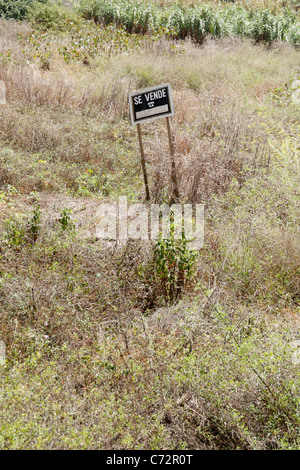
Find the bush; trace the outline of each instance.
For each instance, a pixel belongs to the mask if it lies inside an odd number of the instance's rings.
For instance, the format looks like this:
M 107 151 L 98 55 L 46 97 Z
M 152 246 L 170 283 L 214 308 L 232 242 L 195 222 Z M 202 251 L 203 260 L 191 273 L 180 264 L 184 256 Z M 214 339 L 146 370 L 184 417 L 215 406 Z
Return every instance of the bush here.
M 177 240 L 174 237 L 174 233 L 171 233 L 171 237 L 168 239 L 159 238 L 154 247 L 156 274 L 159 280 L 165 302 L 171 304 L 180 298 L 187 283 L 193 273 L 193 269 L 198 253 L 188 248 L 188 241 L 184 238 Z
M 27 17 L 27 15 L 31 7 L 36 3 L 47 3 L 48 0 L 0 0 L 0 17 L 3 17 L 9 19 L 21 20 Z
M 48 1 L 41 3 L 37 3 L 31 6 L 28 12 L 28 19 L 36 26 L 46 29 L 61 31 L 66 29 L 70 23 L 76 23 L 76 16 L 69 10 L 63 7 L 55 2 Z

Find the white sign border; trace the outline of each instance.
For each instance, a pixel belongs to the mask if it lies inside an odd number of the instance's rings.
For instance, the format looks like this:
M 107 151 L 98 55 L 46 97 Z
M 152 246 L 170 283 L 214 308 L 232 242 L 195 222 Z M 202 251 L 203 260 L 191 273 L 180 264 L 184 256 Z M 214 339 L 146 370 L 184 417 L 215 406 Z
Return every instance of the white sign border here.
M 174 115 L 174 109 L 172 95 L 171 85 L 168 83 L 163 83 L 146 89 L 140 90 L 139 90 L 129 94 L 129 102 L 130 112 L 131 124 L 134 125 L 141 124 L 145 122 L 168 117 Z M 170 107 L 171 108 L 170 112 L 166 113 L 167 114 L 157 115 L 152 117 L 144 118 L 140 120 L 136 121 L 134 119 L 134 115 L 133 98 L 138 95 L 157 90 L 162 88 L 164 87 L 168 88 L 168 92 Z

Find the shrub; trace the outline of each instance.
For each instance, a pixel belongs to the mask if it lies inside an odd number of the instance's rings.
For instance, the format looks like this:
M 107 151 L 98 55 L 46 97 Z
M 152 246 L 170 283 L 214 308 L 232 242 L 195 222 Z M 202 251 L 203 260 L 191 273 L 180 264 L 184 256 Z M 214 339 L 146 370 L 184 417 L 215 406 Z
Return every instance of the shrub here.
M 193 272 L 193 267 L 197 258 L 197 252 L 188 248 L 188 241 L 183 235 L 183 238 L 176 240 L 174 237 L 174 232 L 171 231 L 171 237 L 166 239 L 160 237 L 155 244 L 154 248 L 156 273 L 160 283 L 165 302 L 171 304 L 180 298 L 189 279 L 191 279 Z
M 28 18 L 34 25 L 44 29 L 48 29 L 52 30 L 63 31 L 71 24 L 75 23 L 77 20 L 76 15 L 69 10 L 54 2 L 48 1 L 45 3 L 36 3 L 32 5 L 28 12 Z
M 75 227 L 75 225 L 72 221 L 71 216 L 72 211 L 70 209 L 66 208 L 64 208 L 61 212 L 60 217 L 58 220 L 58 221 L 60 225 L 60 230 L 63 231 L 69 230 L 70 231 L 74 231 Z
M 40 205 L 37 201 L 35 204 L 35 205 L 32 218 L 31 217 L 30 224 L 30 231 L 34 242 L 35 241 L 36 241 L 40 229 L 41 221 L 41 214 Z
M 33 4 L 38 3 L 47 3 L 48 0 L 0 0 L 0 17 L 4 17 L 8 19 L 22 20 L 22 19 L 26 18 L 29 11 Z
M 12 218 L 4 222 L 4 228 L 3 239 L 4 245 L 8 245 L 6 246 L 17 249 L 24 243 L 25 239 L 25 227 L 23 223 L 20 221 Z

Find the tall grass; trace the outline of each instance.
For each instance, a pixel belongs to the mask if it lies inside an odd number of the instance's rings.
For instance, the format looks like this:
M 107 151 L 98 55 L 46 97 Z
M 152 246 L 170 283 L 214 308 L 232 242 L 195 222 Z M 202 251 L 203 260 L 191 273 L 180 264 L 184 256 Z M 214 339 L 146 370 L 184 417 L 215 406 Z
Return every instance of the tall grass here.
M 80 0 L 78 7 L 84 17 L 100 23 L 120 25 L 124 26 L 128 32 L 146 33 L 162 29 L 174 38 L 183 39 L 190 36 L 197 42 L 202 42 L 205 37 L 209 35 L 214 37 L 243 35 L 258 41 L 270 42 L 276 40 L 285 41 L 295 45 L 300 45 L 300 25 L 295 13 L 288 10 L 282 10 L 276 14 L 267 9 L 263 10 L 255 9 L 250 10 L 238 5 L 230 4 L 223 6 L 202 4 L 194 7 L 185 7 L 177 5 L 161 8 L 152 3 L 144 2 L 140 3 L 135 0 Z

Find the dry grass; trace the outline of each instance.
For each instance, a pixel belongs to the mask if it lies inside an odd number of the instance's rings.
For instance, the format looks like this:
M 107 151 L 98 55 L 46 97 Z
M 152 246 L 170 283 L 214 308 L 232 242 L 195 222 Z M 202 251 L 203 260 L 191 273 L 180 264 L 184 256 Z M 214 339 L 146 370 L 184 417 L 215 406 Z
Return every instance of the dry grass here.
M 0 77 L 6 82 L 8 106 L 1 109 L 2 138 L 11 142 L 21 150 L 46 153 L 66 162 L 98 164 L 106 160 L 106 146 L 101 143 L 108 140 L 116 141 L 120 137 L 128 141 L 128 151 L 135 152 L 137 147 L 133 142 L 133 131 L 126 126 L 116 124 L 120 118 L 128 119 L 127 95 L 131 90 L 153 85 L 157 82 L 171 82 L 173 89 L 176 114 L 173 124 L 176 143 L 178 171 L 183 198 L 196 201 L 207 200 L 209 194 L 226 189 L 232 178 L 243 179 L 242 171 L 245 166 L 252 168 L 268 165 L 269 150 L 264 130 L 260 126 L 261 120 L 255 112 L 256 106 L 265 104 L 271 90 L 277 89 L 297 75 L 297 52 L 288 46 L 275 46 L 270 51 L 261 46 L 254 47 L 248 42 L 242 43 L 236 40 L 210 41 L 202 48 L 197 48 L 187 41 L 180 44 L 162 39 L 156 41 L 146 40 L 141 51 L 144 55 L 141 63 L 139 54 L 133 51 L 129 54 L 119 53 L 116 58 L 103 54 L 92 59 L 89 66 L 74 61 L 68 64 L 58 55 L 59 42 L 41 38 L 41 53 L 29 40 L 17 41 L 18 34 L 29 35 L 28 26 L 5 27 L 2 22 L 3 56 L 11 50 L 10 60 L 2 61 Z M 159 122 L 144 128 L 147 158 L 153 170 L 153 196 L 160 201 L 162 188 L 168 187 L 168 159 L 162 156 L 168 153 L 167 144 L 161 148 L 161 134 L 166 135 L 163 123 Z M 43 59 L 46 49 L 43 40 L 50 44 L 49 70 L 43 70 Z M 109 130 L 104 122 L 111 122 L 110 127 L 118 126 L 118 130 Z

